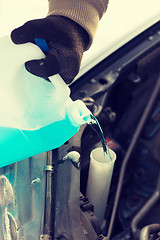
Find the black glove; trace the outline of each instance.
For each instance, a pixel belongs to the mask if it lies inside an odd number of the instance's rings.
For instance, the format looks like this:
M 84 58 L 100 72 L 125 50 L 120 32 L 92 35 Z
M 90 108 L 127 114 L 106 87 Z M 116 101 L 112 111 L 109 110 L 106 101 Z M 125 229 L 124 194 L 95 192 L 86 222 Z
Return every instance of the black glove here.
M 29 61 L 25 63 L 26 69 L 31 73 L 46 79 L 50 76 L 59 73 L 63 79 L 66 83 L 70 83 L 74 78 L 78 74 L 83 53 L 89 41 L 89 37 L 86 31 L 79 25 L 73 21 L 68 18 L 60 16 L 52 16 L 47 17 L 43 19 L 39 19 L 26 22 L 24 25 L 12 31 L 11 36 L 12 41 L 16 44 L 20 44 L 24 43 L 29 42 L 35 43 L 34 39 L 37 38 L 45 39 L 49 47 L 49 51 L 45 59 Z

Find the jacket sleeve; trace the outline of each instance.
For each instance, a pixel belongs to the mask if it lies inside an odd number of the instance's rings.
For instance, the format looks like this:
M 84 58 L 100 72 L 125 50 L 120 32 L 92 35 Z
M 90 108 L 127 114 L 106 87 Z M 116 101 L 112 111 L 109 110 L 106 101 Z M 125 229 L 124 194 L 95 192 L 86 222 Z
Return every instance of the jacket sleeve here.
M 100 20 L 107 9 L 108 0 L 49 0 L 49 11 L 48 15 L 59 15 L 67 17 L 78 23 L 80 25 L 88 32 L 90 39 L 90 41 L 87 47 L 88 49 L 92 43 L 95 34 L 99 21 Z

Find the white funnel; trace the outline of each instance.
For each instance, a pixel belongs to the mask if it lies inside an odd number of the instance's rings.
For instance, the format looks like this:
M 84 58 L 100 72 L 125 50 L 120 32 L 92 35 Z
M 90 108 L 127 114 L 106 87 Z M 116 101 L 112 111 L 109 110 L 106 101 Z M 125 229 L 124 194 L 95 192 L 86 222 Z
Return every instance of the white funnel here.
M 114 164 L 116 159 L 116 155 L 115 152 L 110 149 L 109 148 L 110 155 L 106 155 L 108 156 L 109 160 L 111 155 L 112 160 L 108 161 L 107 162 L 105 158 L 104 160 L 104 153 L 103 148 L 96 148 L 91 152 L 90 157 L 90 164 L 88 180 L 86 195 L 86 196 L 89 200 L 94 206 L 94 212 L 100 223 L 101 225 L 102 223 L 104 218 L 105 212 L 110 186 L 110 184 L 112 176 Z

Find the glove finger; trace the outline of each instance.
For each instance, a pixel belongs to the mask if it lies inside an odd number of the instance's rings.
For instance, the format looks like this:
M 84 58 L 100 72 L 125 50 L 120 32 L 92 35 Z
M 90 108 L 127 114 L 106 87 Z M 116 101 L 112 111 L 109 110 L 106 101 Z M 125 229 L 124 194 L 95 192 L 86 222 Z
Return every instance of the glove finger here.
M 48 31 L 47 24 L 47 20 L 40 19 L 38 20 L 34 20 L 26 22 L 25 24 L 20 27 L 17 28 L 12 31 L 11 36 L 12 41 L 16 44 L 21 44 L 29 42 L 33 42 L 34 44 L 34 39 L 37 38 L 44 38 L 44 40 L 46 35 L 47 37 Z
M 32 60 L 25 63 L 25 66 L 27 70 L 31 73 L 35 75 L 46 79 L 51 76 L 60 72 L 60 66 L 58 62 L 56 57 L 53 55 L 48 55 L 46 58 L 38 60 Z
M 18 28 L 13 30 L 11 34 L 11 38 L 14 43 L 16 44 L 20 44 L 30 42 L 34 42 L 34 38 L 32 34 L 32 32 L 29 28 L 29 24 L 27 23 L 22 26 Z

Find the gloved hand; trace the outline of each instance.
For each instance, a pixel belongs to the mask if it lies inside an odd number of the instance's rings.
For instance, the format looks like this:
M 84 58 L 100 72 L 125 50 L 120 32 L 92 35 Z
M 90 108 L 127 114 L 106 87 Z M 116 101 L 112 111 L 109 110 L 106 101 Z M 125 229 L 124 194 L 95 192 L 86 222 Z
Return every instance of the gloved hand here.
M 16 44 L 20 44 L 30 42 L 35 43 L 34 40 L 36 38 L 40 38 L 45 39 L 49 47 L 49 51 L 45 58 L 40 60 L 35 60 L 29 61 L 25 63 L 26 69 L 31 73 L 46 79 L 50 76 L 59 73 L 63 79 L 66 83 L 70 83 L 74 78 L 78 74 L 83 53 L 88 43 L 89 39 L 87 32 L 79 25 L 75 22 L 68 18 L 61 16 L 57 16 L 53 15 L 47 17 L 43 19 L 32 20 L 27 22 L 22 26 L 12 31 L 11 36 L 12 41 Z

